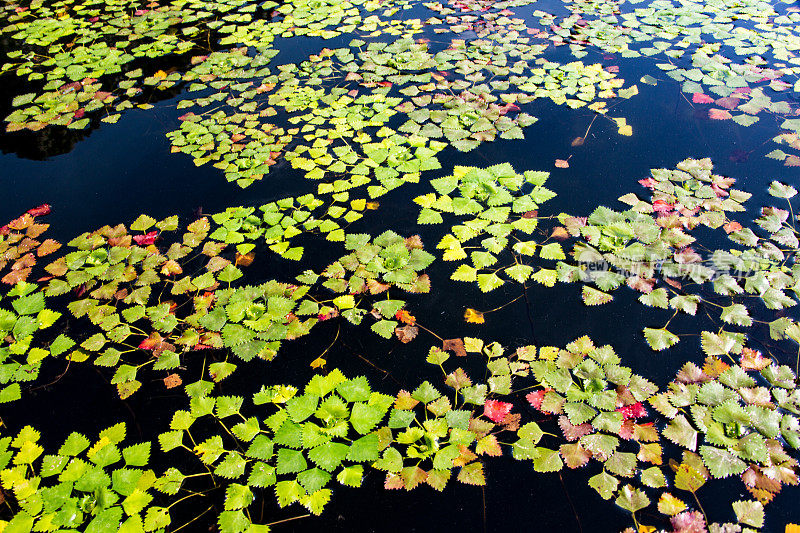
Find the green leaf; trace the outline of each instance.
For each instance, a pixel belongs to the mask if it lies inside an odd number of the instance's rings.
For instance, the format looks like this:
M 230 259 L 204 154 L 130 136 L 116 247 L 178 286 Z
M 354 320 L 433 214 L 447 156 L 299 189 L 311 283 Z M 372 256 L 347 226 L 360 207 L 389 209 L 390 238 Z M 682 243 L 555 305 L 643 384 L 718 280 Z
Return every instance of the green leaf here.
M 777 181 L 770 182 L 768 193 L 771 195 L 778 198 L 788 199 L 791 198 L 797 194 L 797 190 L 793 187 L 788 185 L 783 184 Z
M 380 443 L 377 433 L 371 433 L 352 442 L 346 457 L 349 461 L 358 462 L 368 462 L 378 460 L 380 452 Z
M 426 404 L 428 404 L 442 395 L 427 381 L 418 386 L 412 394 L 412 398 L 413 398 Z
M 385 412 L 376 407 L 362 403 L 355 403 L 352 408 L 350 422 L 355 430 L 362 435 L 367 433 L 373 429 L 383 418 Z
M 12 303 L 14 310 L 20 315 L 31 315 L 36 314 L 45 309 L 45 301 L 44 294 L 41 292 L 31 294 L 15 299 Z
M 147 230 L 151 227 L 157 222 L 156 219 L 144 214 L 142 214 L 131 224 L 130 229 L 132 231 L 143 232 Z
M 664 309 L 668 309 L 669 303 L 668 294 L 665 288 L 660 288 L 650 292 L 649 294 L 643 294 L 639 297 L 639 301 L 644 304 L 651 307 L 656 307 Z
M 496 273 L 489 274 L 477 274 L 477 282 L 479 287 L 482 292 L 489 292 L 503 285 L 504 281 L 498 277 Z
M 595 306 L 604 304 L 610 302 L 613 298 L 611 295 L 593 288 L 585 284 L 582 288 L 582 298 L 585 305 L 590 306 Z
M 313 493 L 322 488 L 329 482 L 332 476 L 327 472 L 318 468 L 313 468 L 300 473 L 297 478 L 298 481 L 309 494 Z
M 457 480 L 463 483 L 471 485 L 485 485 L 486 483 L 482 464 L 479 462 L 473 462 L 462 467 L 457 477 Z
M 248 486 L 235 483 L 231 483 L 226 489 L 224 507 L 226 511 L 243 509 L 249 506 L 254 499 L 254 495 Z
M 566 258 L 566 257 L 559 243 L 551 243 L 543 246 L 540 251 L 540 256 L 542 259 L 557 260 L 562 260 Z
M 700 446 L 700 452 L 704 463 L 713 477 L 718 478 L 724 478 L 733 475 L 741 474 L 747 467 L 746 463 L 740 459 L 731 452 L 727 450 L 708 446 Z
M 698 433 L 682 413 L 677 416 L 663 429 L 662 434 L 673 442 L 690 450 L 696 450 Z
M 321 514 L 326 504 L 330 501 L 332 493 L 331 489 L 320 489 L 307 497 L 307 498 L 301 500 L 301 502 L 312 514 L 317 515 Z
M 295 480 L 289 481 L 280 481 L 275 486 L 275 490 L 279 506 L 284 507 L 300 499 L 305 496 L 305 492 L 301 485 Z
M 317 396 L 305 394 L 307 395 L 296 396 L 288 400 L 286 404 L 286 408 L 289 415 L 293 421 L 299 423 L 304 421 L 316 411 L 318 405 L 319 399 Z
M 383 301 L 376 302 L 373 307 L 379 311 L 381 315 L 388 319 L 393 318 L 396 314 L 405 304 L 405 302 L 401 300 L 381 300 Z
M 641 471 L 641 480 L 644 485 L 653 488 L 663 488 L 667 486 L 667 481 L 661 469 L 656 466 L 651 467 Z
M 276 468 L 260 461 L 254 463 L 247 481 L 248 485 L 262 488 L 274 485 L 276 482 Z
M 362 482 L 364 469 L 362 465 L 354 465 L 343 468 L 336 476 L 337 481 L 343 485 L 356 488 L 361 486 Z
M 76 456 L 88 448 L 91 443 L 86 437 L 78 433 L 71 433 L 59 450 L 59 455 Z
M 659 329 L 648 328 L 644 328 L 643 333 L 644 331 L 645 338 L 649 346 L 656 351 L 660 351 L 673 346 L 679 342 L 678 336 L 663 328 Z
M 359 377 L 343 382 L 337 386 L 337 391 L 348 403 L 357 402 L 361 402 L 368 401 L 370 397 L 371 391 L 369 384 L 365 376 L 359 376 Z
M 276 470 L 278 474 L 283 474 L 300 472 L 307 469 L 307 463 L 301 451 L 294 450 L 287 448 L 279 448 L 277 454 Z
M 332 442 L 328 442 L 310 450 L 308 455 L 311 460 L 319 467 L 330 472 L 334 470 L 345 458 L 350 450 L 349 446 L 345 444 Z
M 123 456 L 127 466 L 137 466 L 141 467 L 147 465 L 150 455 L 150 449 L 151 445 L 150 442 L 145 442 L 135 445 L 129 446 L 123 449 Z
M 614 492 L 616 492 L 619 482 L 617 478 L 604 471 L 590 478 L 588 482 L 589 486 L 595 489 L 603 499 L 608 500 L 613 496 Z
M 382 337 L 389 339 L 393 337 L 395 329 L 398 323 L 392 320 L 380 320 L 371 325 L 371 330 Z
M 760 501 L 738 501 L 733 503 L 732 506 L 737 517 L 738 522 L 747 525 L 759 528 L 763 527 L 764 523 L 764 508 Z
M 533 458 L 535 471 L 542 473 L 560 471 L 564 465 L 558 450 L 555 450 L 543 447 L 536 447 L 536 452 Z
M 650 504 L 650 500 L 644 492 L 628 484 L 621 488 L 618 496 L 615 502 L 618 506 L 632 513 L 645 508 Z
M 750 327 L 753 322 L 746 307 L 742 304 L 733 304 L 723 308 L 721 314 L 721 319 L 727 323 L 745 327 Z

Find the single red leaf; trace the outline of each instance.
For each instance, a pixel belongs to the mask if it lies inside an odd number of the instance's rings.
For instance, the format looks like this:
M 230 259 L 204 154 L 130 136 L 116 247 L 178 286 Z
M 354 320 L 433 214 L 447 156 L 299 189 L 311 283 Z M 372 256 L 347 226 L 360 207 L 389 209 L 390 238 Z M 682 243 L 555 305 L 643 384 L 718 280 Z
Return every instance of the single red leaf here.
M 648 413 L 641 402 L 637 402 L 632 404 L 619 407 L 615 410 L 622 413 L 624 419 L 634 419 L 648 416 Z
M 484 406 L 484 415 L 496 423 L 500 423 L 510 412 L 513 406 L 513 404 L 496 400 L 487 400 Z
M 38 206 L 30 209 L 26 212 L 34 217 L 39 216 L 44 216 L 50 214 L 52 209 L 50 204 L 42 204 Z
M 693 93 L 692 100 L 695 103 L 702 103 L 706 104 L 710 103 L 714 103 L 714 99 L 713 98 L 702 93 Z
M 545 395 L 547 391 L 547 389 L 543 390 L 539 390 L 531 392 L 526 395 L 526 398 L 531 405 L 536 409 L 540 409 Z
M 143 235 L 137 235 L 133 236 L 133 239 L 136 244 L 142 246 L 153 245 L 158 235 L 158 232 L 154 230 L 150 232 Z

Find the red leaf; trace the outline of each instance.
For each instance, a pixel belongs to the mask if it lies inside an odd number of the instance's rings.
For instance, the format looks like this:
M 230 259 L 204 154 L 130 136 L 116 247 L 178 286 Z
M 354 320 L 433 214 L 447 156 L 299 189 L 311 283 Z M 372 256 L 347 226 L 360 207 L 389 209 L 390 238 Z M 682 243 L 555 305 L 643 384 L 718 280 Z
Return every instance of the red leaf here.
M 536 409 L 540 409 L 545 395 L 547 391 L 547 389 L 541 390 L 534 391 L 526 395 L 526 398 L 531 405 Z
M 784 166 L 791 167 L 796 167 L 800 166 L 800 157 L 799 157 L 795 155 L 789 155 L 784 161 Z
M 626 283 L 629 287 L 635 290 L 644 294 L 648 294 L 652 292 L 656 281 L 654 278 L 643 278 L 637 275 L 627 278 Z
M 142 341 L 138 346 L 139 349 L 146 350 L 153 350 L 162 345 L 163 339 L 157 332 L 152 332 L 150 336 Z
M 154 244 L 155 241 L 158 235 L 158 231 L 152 231 L 144 235 L 139 235 L 133 236 L 133 240 L 140 246 L 145 246 Z
M 496 423 L 500 423 L 510 412 L 514 404 L 493 400 L 487 400 L 484 406 L 484 415 Z
M 632 419 L 644 417 L 648 415 L 648 413 L 641 402 L 636 402 L 636 403 L 620 407 L 615 410 L 622 413 L 624 419 Z
M 733 110 L 738 106 L 739 102 L 739 98 L 729 97 L 723 97 L 725 98 L 720 98 L 715 101 L 715 104 L 721 107 L 729 110 Z
M 730 234 L 730 233 L 743 229 L 742 225 L 738 222 L 736 221 L 733 221 L 726 223 L 723 227 L 726 233 Z
M 671 524 L 674 529 L 674 533 L 705 533 L 707 532 L 705 519 L 699 511 L 685 511 L 671 518 Z
M 674 207 L 674 205 L 660 199 L 653 202 L 653 210 L 657 212 L 667 212 L 671 211 Z
M 573 425 L 566 416 L 563 415 L 558 418 L 558 423 L 565 437 L 569 441 L 573 441 L 577 440 L 583 436 L 590 434 L 594 431 L 594 427 L 590 423 L 585 423 L 577 425 Z
M 715 102 L 714 101 L 714 99 L 702 93 L 694 93 L 692 99 L 693 103 L 702 103 L 706 104 Z
M 643 186 L 647 188 L 653 189 L 654 187 L 657 183 L 657 181 L 652 178 L 645 178 L 647 179 L 638 180 L 639 183 Z
M 43 204 L 36 207 L 30 209 L 26 212 L 34 217 L 38 216 L 42 216 L 50 214 L 52 208 L 50 204 Z

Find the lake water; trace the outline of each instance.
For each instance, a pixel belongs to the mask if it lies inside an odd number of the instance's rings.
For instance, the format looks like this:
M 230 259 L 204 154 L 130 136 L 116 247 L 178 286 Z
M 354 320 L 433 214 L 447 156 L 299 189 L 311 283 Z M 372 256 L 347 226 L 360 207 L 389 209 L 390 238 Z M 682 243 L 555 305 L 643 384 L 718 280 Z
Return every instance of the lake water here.
M 462 262 L 486 273 L 521 260 L 551 270 L 559 259 L 575 264 L 571 250 L 586 234 L 551 238 L 553 227 L 570 225 L 555 216 L 587 217 L 600 205 L 622 212 L 630 207 L 617 199 L 632 191 L 649 206 L 651 190 L 638 183 L 654 169 L 673 169 L 686 158 L 711 159 L 714 174 L 736 180 L 715 191 L 722 200 L 730 186 L 752 194 L 741 211 L 725 210 L 726 219 L 751 228 L 766 204 L 788 210 L 787 201 L 767 193 L 772 181 L 797 186 L 800 79 L 800 10 L 792 3 L 657 2 L 349 3 L 299 2 L 278 7 L 240 2 L 201 5 L 163 2 L 185 21 L 170 19 L 159 3 L 116 9 L 102 2 L 87 12 L 75 2 L 5 4 L 3 39 L 0 47 L 9 63 L 66 83 L 44 91 L 43 82 L 5 71 L 0 107 L 4 116 L 37 104 L 11 104 L 21 94 L 50 92 L 39 105 L 48 106 L 71 91 L 87 91 L 79 106 L 45 116 L 17 115 L 10 129 L 40 129 L 0 133 L 3 190 L 0 218 L 4 223 L 43 203 L 53 210 L 36 221 L 51 224 L 45 235 L 62 243 L 106 225 L 131 224 L 144 213 L 158 220 L 177 214 L 180 230 L 151 243 L 163 254 L 191 222 L 235 206 L 254 207 L 311 193 L 328 206 L 335 198 L 319 185 L 362 175 L 352 162 L 344 172 L 330 167 L 340 156 L 332 147 L 352 144 L 373 162 L 363 169 L 372 188 L 394 183 L 382 190 L 355 185 L 340 204 L 364 216 L 341 225 L 346 234 L 418 236 L 436 260 L 420 269 L 430 278 L 430 293 L 390 291 L 421 326 L 411 343 L 375 335 L 369 314 L 359 327 L 322 311 L 310 334 L 283 342 L 274 361 L 241 361 L 226 348 L 185 352 L 175 368 L 152 370 L 153 347 L 141 349 L 139 331 L 123 341 L 142 388 L 122 401 L 115 386 L 118 363 L 92 364 L 102 351 L 85 348 L 90 361 L 66 363 L 66 354 L 45 359 L 38 379 L 21 383 L 21 398 L 1 406 L 5 437 L 30 424 L 41 432 L 45 454 L 53 454 L 73 430 L 94 439 L 100 429 L 125 421 L 130 442 L 153 441 L 149 464 L 158 473 L 173 465 L 186 474 L 207 470 L 190 451 L 159 452 L 158 435 L 169 430 L 174 412 L 190 405 L 182 387 L 164 387 L 168 373 L 188 384 L 204 377 L 211 362 L 234 361 L 237 371 L 217 384 L 214 394 L 251 396 L 264 385 L 289 384 L 301 388 L 315 375 L 338 368 L 348 377 L 366 375 L 373 390 L 393 396 L 428 380 L 444 393 L 441 371 L 424 360 L 441 339 L 478 338 L 513 349 L 527 345 L 562 347 L 585 334 L 598 346 L 611 344 L 625 365 L 663 389 L 688 360 L 704 366 L 699 332 L 742 331 L 749 347 L 795 369 L 797 342 L 771 338 L 769 321 L 797 318 L 792 284 L 786 284 L 787 309 L 769 309 L 756 294 L 727 296 L 714 291 L 713 281 L 665 283 L 659 270 L 647 290 L 601 288 L 614 300 L 599 306 L 583 304 L 581 283 L 515 282 L 508 273 L 494 290 L 450 277 Z M 497 434 L 504 450 L 500 457 L 482 456 L 485 487 L 450 481 L 442 493 L 422 485 L 410 491 L 383 489 L 386 474 L 365 464 L 361 489 L 331 481 L 332 498 L 321 515 L 274 525 L 274 530 L 309 531 L 620 531 L 634 524 L 630 513 L 600 497 L 586 481 L 603 470 L 599 462 L 543 474 L 511 454 L 514 431 Z M 541 219 L 532 240 L 558 244 L 566 256 L 535 259 L 507 242 L 494 251 L 479 239 L 463 244 L 501 257 L 496 266 L 443 259 L 438 243 L 465 215 L 445 215 L 444 224 L 420 224 L 421 196 L 435 193 L 430 181 L 455 174 L 457 166 L 485 168 L 508 162 L 516 172 L 548 171 L 545 187 L 556 194 L 525 213 Z M 235 259 L 235 239 L 222 254 L 245 273 L 232 287 L 275 279 L 289 284 L 307 268 L 319 273 L 345 253 L 341 240 L 310 232 L 285 241 L 305 248 L 300 262 L 283 258 L 257 235 L 252 265 Z M 370 144 L 421 132 L 416 144 L 433 148 L 438 165 L 398 184 L 377 175 L 393 165 L 369 157 Z M 66 290 L 47 294 L 49 307 L 63 315 L 33 342 L 47 347 L 63 332 L 79 344 L 104 329 L 84 318 L 72 318 L 67 307 L 110 279 L 70 283 Z M 120 71 L 94 76 L 96 59 L 76 60 L 80 33 L 89 34 L 110 23 L 142 35 L 133 45 L 111 32 L 98 38 L 134 55 Z M 753 498 L 737 475 L 709 482 L 697 494 L 710 521 L 737 522 L 730 503 Z M 213 164 L 238 160 L 256 132 L 291 138 L 273 149 L 269 168 L 255 181 Z M 216 490 L 173 508 L 171 532 L 188 521 L 187 531 L 212 530 L 225 504 L 224 491 Z M 496 395 L 549 433 L 539 445 L 557 448 L 563 440 L 555 417 L 537 410 L 524 397 L 537 380 L 520 376 L 512 393 Z M 675 488 L 667 458 L 681 459 L 682 446 L 662 438 L 667 488 L 647 489 L 652 504 L 635 514 L 639 523 L 669 529 L 669 518 L 655 507 L 660 493 L 668 490 L 699 511 L 691 494 Z M 800 522 L 796 489 L 787 482 L 767 506 L 763 531 L 783 531 L 786 524 Z M 248 518 L 263 525 L 308 513 L 299 503 L 279 509 L 272 487 L 255 491 Z M 749 248 L 729 240 L 727 228 L 683 225 L 704 262 L 714 250 Z M 696 315 L 639 303 L 655 287 L 704 297 Z M 213 114 L 221 110 L 251 124 L 192 141 L 186 124 L 235 124 Z M 175 299 L 181 321 L 191 313 L 192 298 L 215 286 L 174 295 L 154 289 L 147 306 Z M 87 64 L 86 78 L 71 79 L 44 60 L 55 45 L 71 53 L 61 64 Z M 461 365 L 476 383 L 488 376 L 484 357 L 471 352 L 467 359 L 449 358 L 447 373 Z M 682 340 L 674 346 L 655 352 L 642 330 L 665 326 Z M 29 20 L 78 21 L 78 29 L 59 38 L 24 22 Z M 719 308 L 742 301 L 756 322 L 745 326 L 720 319 Z M 37 263 L 27 281 L 52 286 L 51 273 L 38 269 L 72 249 L 65 246 Z M 344 131 L 343 137 L 312 156 L 315 131 Z M 776 263 L 791 274 L 798 240 L 777 242 L 784 256 Z M 383 297 L 351 289 L 366 312 Z M 204 477 L 184 482 L 184 489 L 204 491 L 211 487 Z M 483 325 L 464 321 L 467 308 L 485 312 Z M 148 57 L 134 46 L 153 41 L 165 46 Z M 369 45 L 409 39 L 393 53 Z M 75 122 L 89 117 L 86 129 L 68 129 L 51 121 Z M 739 362 L 741 346 L 720 357 L 730 365 Z M 245 417 L 266 418 L 265 407 L 249 406 Z M 200 275 L 204 264 L 187 262 L 184 274 Z M 123 310 L 122 297 L 92 297 Z M 179 499 L 149 490 L 161 506 Z M 352 207 L 357 199 L 376 202 L 376 209 Z M 125 78 L 143 91 L 126 97 Z M 140 286 L 132 277 L 110 292 Z M 185 106 L 186 101 L 212 97 L 205 106 Z M 798 456 L 784 435 L 777 438 L 794 458 Z M 503 132 L 518 130 L 525 138 L 500 138 Z M 225 13 L 245 16 L 211 25 Z M 308 179 L 314 167 L 326 173 L 322 180 Z M 657 428 L 666 421 L 648 406 Z M 102 101 L 98 109 L 85 111 L 86 102 Z M 336 111 L 356 109 L 337 122 Z M 299 63 L 303 72 L 277 67 Z M 321 369 L 310 366 L 320 356 L 326 361 Z M 338 296 L 316 286 L 326 300 Z M 206 419 L 205 432 L 221 431 Z M 11 282 L 1 290 L 6 305 Z M 16 342 L 9 332 L 2 349 Z M 211 16 L 192 22 L 205 8 Z M 621 483 L 638 483 L 640 472 Z M 381 113 L 384 95 L 393 103 Z M 290 160 L 306 157 L 309 168 Z M 239 70 L 220 66 L 240 61 Z M 192 159 L 209 156 L 199 167 Z M 118 114 L 113 124 L 100 120 Z

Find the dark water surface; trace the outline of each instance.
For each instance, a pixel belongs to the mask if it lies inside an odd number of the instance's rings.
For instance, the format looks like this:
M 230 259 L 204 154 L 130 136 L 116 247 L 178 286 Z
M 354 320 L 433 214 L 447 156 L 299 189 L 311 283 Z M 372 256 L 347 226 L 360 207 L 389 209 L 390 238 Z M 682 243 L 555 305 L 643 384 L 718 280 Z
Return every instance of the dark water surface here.
M 599 205 L 622 208 L 616 198 L 626 193 L 643 191 L 636 181 L 647 176 L 650 168 L 671 168 L 686 157 L 711 157 L 717 173 L 737 179 L 737 187 L 754 194 L 741 220 L 752 220 L 767 197 L 765 188 L 773 179 L 797 184 L 797 171 L 763 157 L 777 128 L 767 118 L 748 128 L 702 117 L 682 94 L 678 83 L 666 77 L 650 59 L 604 59 L 603 51 L 591 50 L 583 62 L 619 66 L 619 77 L 634 81 L 647 74 L 660 79 L 656 87 L 639 83 L 639 96 L 618 102 L 613 115 L 626 117 L 635 134 L 621 137 L 612 121 L 596 119 L 583 146 L 570 147 L 571 140 L 584 134 L 594 115 L 588 108 L 574 110 L 540 98 L 523 109 L 540 120 L 525 130 L 525 140 L 496 140 L 465 154 L 448 147 L 438 155 L 444 169 L 425 173 L 421 184 L 402 187 L 380 198 L 380 216 L 356 222 L 350 230 L 375 234 L 390 228 L 403 235 L 418 233 L 432 249 L 439 228 L 415 224 L 419 208 L 410 200 L 429 190 L 425 180 L 449 174 L 453 165 L 487 166 L 507 160 L 516 170 L 550 170 L 547 186 L 559 195 L 548 203 L 547 212 L 586 215 Z M 188 156 L 172 154 L 166 133 L 179 126 L 178 95 L 156 102 L 154 110 L 127 110 L 117 124 L 105 124 L 84 134 L 51 127 L 37 134 L 0 134 L 0 220 L 10 220 L 32 206 L 47 203 L 53 205 L 48 236 L 63 241 L 106 224 L 129 223 L 143 212 L 159 219 L 175 213 L 188 222 L 200 209 L 209 215 L 235 205 L 256 205 L 316 188 L 286 163 L 278 163 L 266 178 L 245 189 L 226 183 L 221 172 L 208 165 L 196 168 Z M 486 462 L 487 486 L 481 489 L 452 482 L 442 494 L 424 486 L 412 492 L 383 490 L 383 475 L 371 470 L 361 490 L 337 486 L 331 503 L 320 518 L 307 518 L 275 527 L 274 531 L 561 531 L 566 532 L 619 531 L 630 525 L 630 515 L 602 499 L 585 482 L 600 467 L 595 463 L 581 470 L 537 475 L 530 465 L 503 456 Z M 408 295 L 409 306 L 424 325 L 444 338 L 474 336 L 512 346 L 528 344 L 560 346 L 584 334 L 599 344 L 611 344 L 632 369 L 663 387 L 686 360 L 703 361 L 695 339 L 656 354 L 642 339 L 641 327 L 663 325 L 666 313 L 639 305 L 632 291 L 617 291 L 613 303 L 595 308 L 582 305 L 579 284 L 529 287 L 526 296 L 488 315 L 485 326 L 465 324 L 462 317 L 465 307 L 487 310 L 499 307 L 523 294 L 518 284 L 508 284 L 486 295 L 474 285 L 449 280 L 453 265 L 437 261 L 428 270 L 434 284 L 430 295 Z M 3 421 L 12 428 L 32 423 L 56 444 L 73 430 L 89 433 L 123 419 L 143 437 L 160 433 L 169 421 L 164 419 L 185 397 L 179 392 L 138 393 L 126 402 L 113 402 L 107 375 L 88 367 L 71 370 L 57 386 L 39 390 L 3 413 Z M 438 370 L 422 362 L 432 337 L 405 345 L 384 341 L 360 328 L 344 323 L 338 343 L 327 353 L 328 366 L 340 368 L 347 375 L 367 374 L 374 389 L 392 394 L 401 387 L 410 390 L 426 378 L 438 384 Z M 261 383 L 303 383 L 314 372 L 306 366 L 335 338 L 336 326 L 320 325 L 312 335 L 286 344 L 274 363 L 253 366 L 253 372 L 240 372 L 221 384 L 222 391 L 256 390 Z M 784 523 L 800 521 L 799 490 L 787 486 L 769 506 L 765 531 L 782 531 Z M 334 47 L 341 43 L 297 38 L 277 56 L 272 64 L 300 61 L 323 46 Z M 247 272 L 255 280 L 289 277 L 292 266 L 259 256 Z M 727 516 L 730 502 L 709 488 L 699 492 L 708 514 Z M 299 506 L 280 511 L 268 495 L 262 512 L 270 521 L 304 514 Z M 326 243 L 305 249 L 308 259 L 323 264 L 335 251 Z M 671 329 L 681 333 L 701 330 L 703 319 L 681 316 Z M 551 47 L 544 57 L 569 62 L 568 49 Z M 553 161 L 570 156 L 568 169 L 553 168 Z M 744 492 L 739 480 L 715 484 Z M 61 368 L 43 371 L 42 383 L 59 374 Z M 0 97 L 5 104 L 17 92 L 14 84 Z M 753 331 L 754 339 L 769 339 L 763 331 Z M 642 521 L 661 521 L 654 511 Z M 548 4 L 535 4 L 534 8 L 548 10 Z

